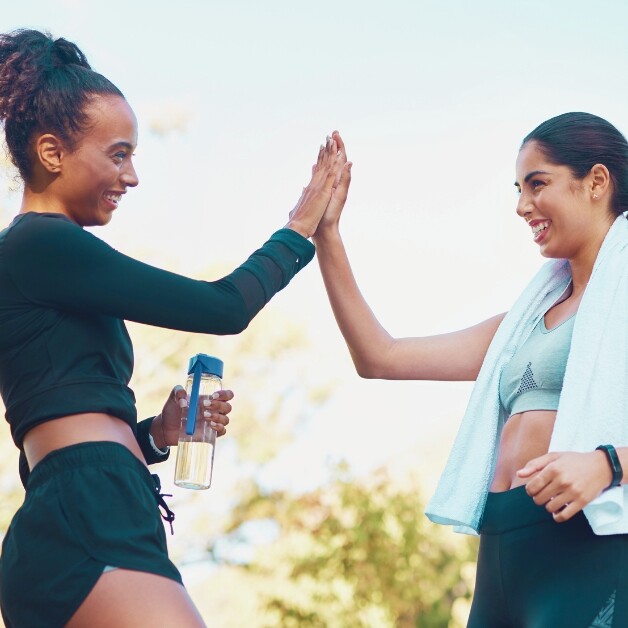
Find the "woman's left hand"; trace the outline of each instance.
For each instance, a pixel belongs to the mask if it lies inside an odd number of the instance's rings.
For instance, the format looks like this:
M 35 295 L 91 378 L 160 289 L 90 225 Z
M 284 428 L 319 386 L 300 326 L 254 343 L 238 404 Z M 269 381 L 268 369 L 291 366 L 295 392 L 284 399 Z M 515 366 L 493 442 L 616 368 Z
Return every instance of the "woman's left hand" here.
M 552 452 L 529 461 L 516 475 L 520 478 L 531 478 L 526 484 L 526 491 L 537 505 L 545 505 L 546 510 L 552 514 L 557 522 L 567 521 L 581 510 L 611 484 L 612 474 L 605 454 L 602 450 L 582 453 L 574 452 Z
M 187 407 L 187 395 L 185 389 L 178 384 L 172 390 L 162 409 L 161 413 L 154 418 L 150 430 L 157 447 L 162 449 L 166 446 L 177 446 L 181 423 L 182 409 Z M 213 394 L 211 400 L 204 400 L 204 419 L 210 422 L 211 427 L 217 432 L 217 436 L 223 436 L 226 432 L 226 427 L 229 423 L 228 415 L 232 409 L 230 402 L 234 395 L 231 390 L 219 390 Z

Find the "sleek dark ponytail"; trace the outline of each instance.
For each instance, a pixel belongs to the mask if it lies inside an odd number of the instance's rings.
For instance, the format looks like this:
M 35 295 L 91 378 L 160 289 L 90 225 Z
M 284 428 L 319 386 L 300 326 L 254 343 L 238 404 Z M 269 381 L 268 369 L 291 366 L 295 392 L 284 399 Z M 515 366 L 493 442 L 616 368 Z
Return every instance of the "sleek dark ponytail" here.
M 576 179 L 583 179 L 595 164 L 603 164 L 608 168 L 613 186 L 611 208 L 617 217 L 628 210 L 628 141 L 612 124 L 602 118 L 588 113 L 578 112 L 570 112 L 554 117 L 542 123 L 523 139 L 522 148 L 528 141 L 534 141 L 552 163 L 569 167 Z
M 0 34 L 0 120 L 3 124 L 7 146 L 12 160 L 24 181 L 28 181 L 31 174 L 31 162 L 30 143 L 36 133 L 49 132 L 58 136 L 70 149 L 74 148 L 77 138 L 87 129 L 88 119 L 84 109 L 93 95 L 110 95 L 123 96 L 120 90 L 103 76 L 93 71 L 82 51 L 74 44 L 62 38 L 54 40 L 50 34 L 32 30 L 17 30 L 9 33 Z

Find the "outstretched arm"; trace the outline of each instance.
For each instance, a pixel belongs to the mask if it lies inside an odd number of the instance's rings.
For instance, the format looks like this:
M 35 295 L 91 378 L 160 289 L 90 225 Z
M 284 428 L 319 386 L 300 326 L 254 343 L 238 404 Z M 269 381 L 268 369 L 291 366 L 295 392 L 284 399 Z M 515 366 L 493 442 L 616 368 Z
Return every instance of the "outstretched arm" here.
M 472 327 L 451 333 L 426 337 L 406 338 L 393 338 L 380 324 L 361 293 L 352 271 L 340 234 L 339 221 L 347 197 L 351 176 L 351 163 L 347 162 L 342 170 L 330 202 L 313 238 L 323 279 L 336 320 L 347 344 L 358 373 L 364 378 L 443 380 L 475 380 L 492 339 L 504 315 L 500 314 Z M 346 155 L 344 144 L 338 132 L 333 133 L 341 154 Z
M 338 160 L 336 144 L 331 138 L 319 152 L 317 165 L 285 228 L 279 230 L 240 266 L 227 276 L 212 282 L 195 280 L 145 264 L 120 253 L 64 216 L 32 213 L 25 215 L 10 229 L 4 244 L 7 272 L 12 286 L 25 303 L 86 315 L 102 315 L 186 331 L 219 334 L 232 334 L 241 332 L 269 300 L 291 280 L 314 256 L 314 248 L 307 238 L 313 234 L 332 194 Z

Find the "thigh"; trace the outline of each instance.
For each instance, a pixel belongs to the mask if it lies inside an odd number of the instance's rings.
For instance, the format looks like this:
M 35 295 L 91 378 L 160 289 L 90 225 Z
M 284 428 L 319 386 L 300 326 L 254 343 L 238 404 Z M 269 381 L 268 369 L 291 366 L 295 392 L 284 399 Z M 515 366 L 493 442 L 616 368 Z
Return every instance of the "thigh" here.
M 183 628 L 199 628 L 207 626 L 183 586 L 171 579 L 148 573 L 121 569 L 117 569 L 103 574 L 89 594 L 67 624 L 67 628 L 109 628 L 114 625 L 118 628 L 154 628 L 155 626 Z
M 470 613 L 467 628 L 510 628 L 503 588 L 499 550 L 500 535 L 490 535 L 482 534 L 480 541 L 476 577 L 475 589 Z
M 502 557 L 507 566 L 505 581 L 512 614 L 526 628 L 552 628 L 556 626 L 569 626 L 575 628 L 626 626 L 625 607 L 628 540 L 626 535 L 602 536 L 594 535 L 583 514 L 563 524 L 543 524 L 511 534 L 502 548 Z

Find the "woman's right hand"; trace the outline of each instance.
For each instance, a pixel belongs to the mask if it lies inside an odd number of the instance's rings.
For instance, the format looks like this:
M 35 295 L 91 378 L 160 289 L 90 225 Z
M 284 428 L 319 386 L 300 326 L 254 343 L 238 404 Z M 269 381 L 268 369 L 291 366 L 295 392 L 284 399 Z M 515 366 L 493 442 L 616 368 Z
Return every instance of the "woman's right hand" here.
M 301 197 L 289 215 L 289 221 L 285 227 L 296 231 L 306 238 L 310 237 L 315 233 L 319 223 L 332 197 L 334 186 L 339 178 L 343 163 L 343 155 L 338 149 L 336 141 L 333 137 L 328 137 L 325 146 L 321 146 L 316 164 L 312 167 L 312 177 L 309 183 L 303 190 Z
M 344 143 L 338 131 L 334 131 L 331 138 L 335 140 L 340 158 L 340 167 L 337 168 L 337 175 L 330 201 L 314 235 L 314 242 L 320 241 L 325 235 L 337 233 L 340 217 L 347 199 L 349 187 L 351 180 L 351 171 L 352 163 L 347 161 L 346 151 Z

